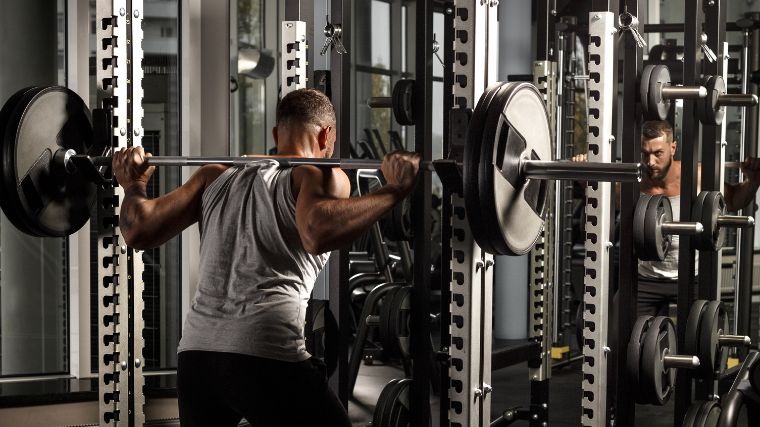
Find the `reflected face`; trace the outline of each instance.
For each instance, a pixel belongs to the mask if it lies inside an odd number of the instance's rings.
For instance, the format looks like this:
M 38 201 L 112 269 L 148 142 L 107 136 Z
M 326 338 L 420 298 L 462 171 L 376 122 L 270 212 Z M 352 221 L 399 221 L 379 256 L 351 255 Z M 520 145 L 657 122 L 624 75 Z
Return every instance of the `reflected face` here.
M 642 162 L 646 167 L 645 171 L 651 180 L 661 180 L 668 174 L 674 158 L 676 142 L 668 142 L 665 135 L 655 138 L 643 140 L 641 149 L 642 157 Z

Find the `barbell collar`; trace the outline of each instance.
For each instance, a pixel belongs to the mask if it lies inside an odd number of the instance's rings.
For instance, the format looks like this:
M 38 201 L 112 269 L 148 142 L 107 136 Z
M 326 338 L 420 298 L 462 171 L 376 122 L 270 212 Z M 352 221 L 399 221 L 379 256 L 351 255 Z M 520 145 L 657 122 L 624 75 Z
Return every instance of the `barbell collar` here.
M 717 105 L 720 106 L 730 106 L 749 107 L 758 105 L 758 97 L 753 94 L 723 94 L 718 96 Z
M 703 225 L 699 222 L 677 222 L 671 221 L 669 222 L 664 222 L 661 226 L 661 232 L 666 235 L 692 235 L 701 234 L 704 229 Z
M 751 345 L 751 339 L 749 336 L 731 335 L 720 335 L 719 338 L 719 345 L 727 347 L 747 347 Z
M 706 88 L 702 86 L 664 86 L 661 90 L 661 96 L 665 99 L 699 99 L 706 98 L 708 93 Z
M 641 182 L 641 163 L 613 163 L 591 162 L 521 160 L 520 165 L 520 175 L 525 178 L 541 179 L 590 181 L 611 182 Z
M 664 368 L 673 368 L 694 369 L 700 367 L 700 359 L 696 356 L 674 355 L 665 355 L 662 360 Z
M 371 108 L 392 108 L 392 97 L 370 97 L 367 101 L 367 105 Z
M 754 217 L 749 216 L 723 215 L 719 215 L 717 218 L 717 225 L 720 227 L 747 228 L 754 226 Z

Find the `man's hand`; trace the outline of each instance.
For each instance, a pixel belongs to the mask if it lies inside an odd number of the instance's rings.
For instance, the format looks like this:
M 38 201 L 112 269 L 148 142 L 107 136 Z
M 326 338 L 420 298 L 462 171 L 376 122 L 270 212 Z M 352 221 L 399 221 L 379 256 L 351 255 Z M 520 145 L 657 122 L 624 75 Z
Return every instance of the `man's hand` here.
M 126 190 L 138 182 L 146 185 L 155 170 L 155 166 L 150 166 L 145 162 L 145 158 L 152 155 L 149 153 L 145 153 L 143 147 L 139 146 L 123 149 L 113 154 L 112 161 L 112 167 L 114 176 L 120 185 Z
M 578 154 L 572 157 L 570 160 L 574 162 L 587 162 L 588 160 L 587 153 L 581 153 L 583 154 Z
M 751 157 L 748 157 L 741 165 L 741 169 L 747 180 L 749 181 L 757 187 L 760 183 L 760 159 Z
M 386 185 L 396 188 L 401 196 L 403 197 L 410 193 L 414 187 L 419 168 L 421 157 L 418 153 L 414 153 L 402 151 L 395 151 L 387 154 L 382 162 L 381 169 L 386 181 Z

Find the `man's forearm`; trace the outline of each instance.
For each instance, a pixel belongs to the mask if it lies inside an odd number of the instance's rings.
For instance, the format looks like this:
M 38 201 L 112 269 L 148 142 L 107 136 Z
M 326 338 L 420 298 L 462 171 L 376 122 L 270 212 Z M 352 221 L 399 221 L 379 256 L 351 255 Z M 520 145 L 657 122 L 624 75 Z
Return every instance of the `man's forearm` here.
M 302 237 L 307 250 L 316 253 L 322 253 L 345 247 L 366 231 L 405 196 L 401 191 L 391 186 L 385 186 L 365 196 L 343 199 L 324 200 L 315 204 L 310 213 L 306 230 L 306 238 Z
M 124 194 L 124 198 L 121 204 L 119 220 L 119 227 L 124 238 L 128 245 L 133 246 L 135 243 L 140 244 L 141 229 L 144 225 L 144 221 L 145 217 L 142 204 L 150 200 L 147 195 L 146 183 L 135 183 L 126 188 Z
M 758 189 L 758 185 L 750 180 L 746 180 L 740 183 L 726 186 L 725 196 L 727 208 L 728 211 L 736 211 L 743 208 L 750 203 L 750 202 L 754 197 Z

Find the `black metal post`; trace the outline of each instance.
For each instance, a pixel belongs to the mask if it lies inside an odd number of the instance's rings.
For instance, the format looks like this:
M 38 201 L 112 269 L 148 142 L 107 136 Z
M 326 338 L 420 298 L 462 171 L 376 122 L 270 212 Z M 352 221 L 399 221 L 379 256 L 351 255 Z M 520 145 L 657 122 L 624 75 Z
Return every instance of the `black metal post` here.
M 689 215 L 697 189 L 696 176 L 699 144 L 691 142 L 699 140 L 701 125 L 696 116 L 696 104 L 692 102 L 685 102 L 683 108 L 683 120 L 681 172 L 681 198 L 680 211 L 682 216 Z M 686 331 L 686 325 L 690 307 L 694 299 L 695 261 L 695 251 L 691 236 L 680 236 L 677 315 L 678 343 L 679 348 L 684 348 Z M 699 51 L 703 17 L 702 0 L 685 2 L 685 19 L 683 77 L 683 86 L 695 86 L 701 70 L 696 58 Z M 681 425 L 684 416 L 691 402 L 692 374 L 686 370 L 679 370 L 677 374 L 675 397 L 674 425 Z
M 342 43 L 349 53 L 341 55 L 334 48 L 330 54 L 332 89 L 332 101 L 335 108 L 337 125 L 336 124 L 337 137 L 334 156 L 339 157 L 349 157 L 351 134 L 350 122 L 351 114 L 350 79 L 351 27 L 351 0 L 331 0 L 331 22 L 342 25 L 343 31 Z M 339 325 L 347 325 L 351 322 L 349 305 L 350 297 L 347 284 L 349 275 L 348 266 L 348 250 L 341 250 L 333 253 L 329 262 L 329 306 Z M 343 405 L 347 406 L 350 393 L 348 386 L 349 382 L 348 356 L 349 328 L 339 328 L 340 332 L 337 348 L 337 369 L 329 380 L 329 385 L 336 393 Z
M 639 195 L 639 183 L 624 183 L 621 187 L 620 205 L 621 215 L 619 261 L 619 270 L 618 305 L 617 310 L 611 310 L 611 321 L 617 321 L 617 343 L 613 348 L 612 361 L 617 375 L 614 383 L 612 376 L 608 380 L 608 384 L 614 385 L 614 398 L 613 402 L 616 425 L 624 427 L 633 426 L 635 419 L 635 407 L 634 400 L 630 398 L 632 382 L 627 369 L 627 359 L 626 344 L 637 314 L 638 270 L 638 263 L 633 244 L 633 214 Z M 642 69 L 642 49 L 638 47 L 633 36 L 630 32 L 624 36 L 622 80 L 622 106 L 623 110 L 621 152 L 623 162 L 636 162 L 641 160 L 641 112 L 638 101 L 638 77 Z M 638 0 L 620 0 L 620 12 L 626 10 L 634 16 L 638 16 Z
M 431 242 L 429 237 L 431 208 L 430 204 L 432 179 L 430 170 L 421 170 L 412 200 L 412 220 L 416 231 L 414 241 L 414 281 L 411 296 L 411 316 L 410 320 L 411 350 L 413 366 L 410 400 L 411 410 L 410 424 L 414 426 L 425 426 L 430 424 L 430 396 L 431 360 L 429 303 L 430 299 L 430 260 Z M 415 129 L 415 151 L 421 154 L 423 160 L 431 161 L 432 157 L 432 105 L 430 101 L 433 97 L 432 87 L 433 0 L 416 0 L 416 47 L 414 105 L 416 118 Z

